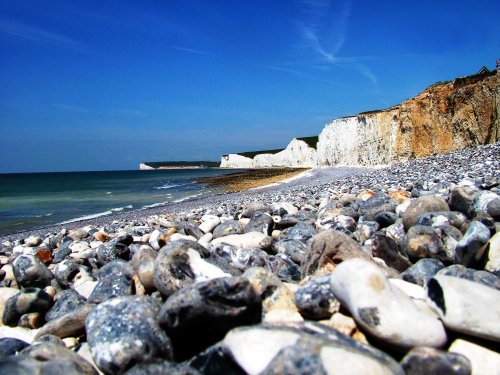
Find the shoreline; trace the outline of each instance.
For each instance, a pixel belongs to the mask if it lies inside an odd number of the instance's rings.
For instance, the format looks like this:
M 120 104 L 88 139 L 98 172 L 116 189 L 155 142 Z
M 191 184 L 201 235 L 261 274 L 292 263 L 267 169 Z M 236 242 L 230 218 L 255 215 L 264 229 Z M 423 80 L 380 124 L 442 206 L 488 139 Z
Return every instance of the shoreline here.
M 264 194 L 271 194 L 279 191 L 292 189 L 300 185 L 304 185 L 313 186 L 316 182 L 323 183 L 328 181 L 365 173 L 374 169 L 371 168 L 352 167 L 328 167 L 330 168 L 301 169 L 300 173 L 293 177 L 284 179 L 274 183 L 268 184 L 264 184 L 256 188 L 250 188 L 246 190 L 229 191 L 203 197 L 190 199 L 182 202 L 173 202 L 160 206 L 117 213 L 110 215 L 77 221 L 65 224 L 52 224 L 34 229 L 4 234 L 0 234 L 0 242 L 9 241 L 14 241 L 34 235 L 42 236 L 48 233 L 57 233 L 64 229 L 80 228 L 86 226 L 96 226 L 96 227 L 108 225 L 116 221 L 133 220 L 144 220 L 151 216 L 167 214 L 176 214 L 194 209 L 223 204 L 227 201 L 232 203 L 247 198 L 254 198 Z M 306 173 L 311 173 L 313 178 L 308 179 Z

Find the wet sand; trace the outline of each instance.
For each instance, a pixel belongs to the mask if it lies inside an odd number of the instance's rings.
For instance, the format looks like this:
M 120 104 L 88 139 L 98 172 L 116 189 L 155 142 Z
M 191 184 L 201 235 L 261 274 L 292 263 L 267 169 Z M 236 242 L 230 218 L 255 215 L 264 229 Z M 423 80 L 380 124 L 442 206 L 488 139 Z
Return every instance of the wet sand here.
M 308 168 L 275 168 L 271 169 L 250 169 L 244 172 L 232 173 L 227 175 L 201 178 L 196 180 L 197 183 L 205 183 L 218 186 L 223 186 L 230 192 L 234 192 L 262 187 L 280 182 L 296 176 L 308 170 Z

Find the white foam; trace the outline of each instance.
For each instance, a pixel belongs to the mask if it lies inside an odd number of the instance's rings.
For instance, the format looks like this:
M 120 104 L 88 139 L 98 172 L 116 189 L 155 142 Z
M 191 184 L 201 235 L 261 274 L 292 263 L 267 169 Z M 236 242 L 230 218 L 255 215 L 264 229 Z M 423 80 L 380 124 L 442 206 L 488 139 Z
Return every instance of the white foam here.
M 62 225 L 80 221 L 92 219 L 104 216 L 110 215 L 114 212 L 110 211 L 103 211 L 105 212 L 95 213 L 97 214 L 88 215 L 71 219 L 70 220 L 58 223 L 58 225 Z
M 155 187 L 153 188 L 159 190 L 165 189 L 169 189 L 173 188 L 188 185 L 186 184 L 173 184 L 167 183 L 161 186 Z

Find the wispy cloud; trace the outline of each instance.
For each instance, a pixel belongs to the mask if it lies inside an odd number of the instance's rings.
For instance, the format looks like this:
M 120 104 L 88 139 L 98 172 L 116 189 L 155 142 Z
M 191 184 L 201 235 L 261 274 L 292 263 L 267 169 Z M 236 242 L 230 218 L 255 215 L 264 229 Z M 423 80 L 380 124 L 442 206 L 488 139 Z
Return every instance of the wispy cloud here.
M 266 69 L 272 70 L 289 73 L 294 74 L 302 75 L 303 74 L 299 71 L 291 69 L 281 67 L 277 66 L 261 64 L 250 64 L 253 66 Z
M 342 3 L 336 9 L 332 9 L 332 3 L 328 0 L 303 0 L 306 18 L 304 21 L 299 23 L 301 34 L 307 48 L 312 49 L 321 58 L 321 62 L 354 69 L 369 80 L 376 86 L 378 82 L 376 75 L 372 72 L 370 68 L 361 62 L 366 58 L 359 56 L 342 56 L 339 54 L 347 39 L 347 32 L 352 9 L 350 0 Z M 334 19 L 330 19 L 330 15 L 334 15 Z
M 205 55 L 214 56 L 214 54 L 209 52 L 196 49 L 188 48 L 183 47 L 174 45 L 166 45 L 168 48 L 180 51 L 194 54 Z
M 78 52 L 87 53 L 90 51 L 80 42 L 65 35 L 29 25 L 19 22 L 6 19 L 0 19 L 0 32 L 3 33 L 20 38 L 40 43 L 53 45 L 73 50 Z
M 143 112 L 136 109 L 130 108 L 118 108 L 113 110 L 114 113 L 130 116 L 145 117 L 147 116 L 147 114 Z
M 89 110 L 86 109 L 78 106 L 64 104 L 56 103 L 54 104 L 52 104 L 52 106 L 57 108 L 62 109 L 66 111 L 82 113 L 89 113 Z

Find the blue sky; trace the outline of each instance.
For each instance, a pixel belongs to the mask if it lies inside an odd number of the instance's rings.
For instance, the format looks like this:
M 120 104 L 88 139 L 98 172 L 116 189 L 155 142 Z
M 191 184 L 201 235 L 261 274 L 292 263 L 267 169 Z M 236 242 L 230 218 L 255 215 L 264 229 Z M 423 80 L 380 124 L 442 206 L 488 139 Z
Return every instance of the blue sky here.
M 500 55 L 500 1 L 415 1 L 242 0 L 122 1 L 64 0 L 22 1 L 0 0 L 0 172 L 135 169 L 142 160 L 217 160 L 222 153 L 284 147 L 292 137 L 315 135 L 334 118 L 393 105 L 413 96 L 434 82 L 474 73 L 483 65 L 493 68 Z

